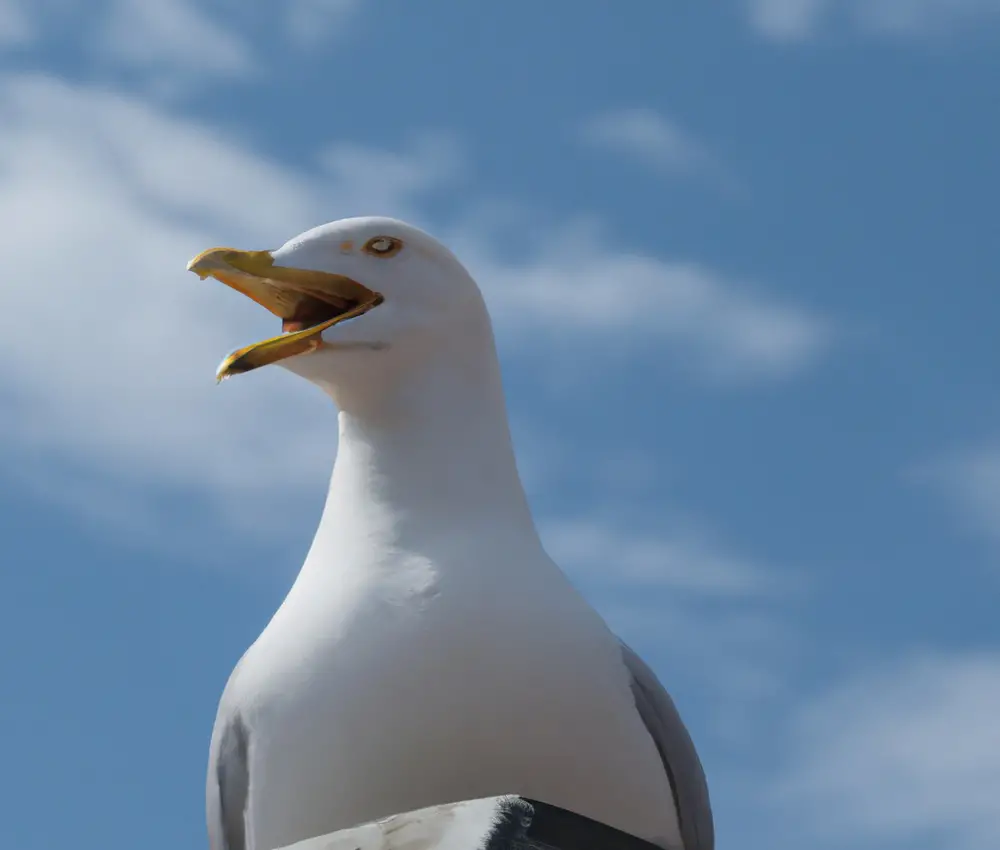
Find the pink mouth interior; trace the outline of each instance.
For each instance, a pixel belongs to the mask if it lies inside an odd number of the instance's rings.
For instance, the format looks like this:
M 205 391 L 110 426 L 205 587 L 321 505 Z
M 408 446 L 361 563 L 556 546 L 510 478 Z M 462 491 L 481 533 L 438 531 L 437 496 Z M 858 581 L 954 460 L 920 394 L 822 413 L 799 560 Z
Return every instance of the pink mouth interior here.
M 357 303 L 334 295 L 325 295 L 323 300 L 306 296 L 299 302 L 293 315 L 282 320 L 282 331 L 287 333 L 299 331 L 315 326 L 344 314 L 357 306 Z

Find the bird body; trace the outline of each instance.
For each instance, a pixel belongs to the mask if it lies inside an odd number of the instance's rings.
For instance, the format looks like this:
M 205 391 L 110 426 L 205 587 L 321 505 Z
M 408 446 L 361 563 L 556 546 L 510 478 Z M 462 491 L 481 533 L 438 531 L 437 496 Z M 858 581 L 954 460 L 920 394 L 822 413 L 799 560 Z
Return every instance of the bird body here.
M 299 601 L 319 590 L 309 582 L 301 584 L 242 662 L 226 698 L 241 712 L 252 742 L 248 767 L 251 778 L 247 807 L 248 847 L 273 848 L 391 814 L 446 802 L 498 794 L 510 788 L 648 838 L 678 840 L 668 780 L 653 743 L 635 710 L 618 644 L 554 576 L 519 583 L 515 589 L 485 582 L 477 599 L 447 589 L 449 571 L 469 565 L 480 552 L 432 567 L 426 555 L 400 551 L 397 562 L 403 574 L 385 582 L 361 583 L 350 591 L 350 608 Z M 537 592 L 549 596 L 561 589 L 566 603 L 556 611 L 523 600 Z M 586 631 L 594 640 L 560 645 L 557 623 L 569 634 Z
M 338 451 L 325 509 L 306 561 L 282 605 L 237 666 L 222 696 L 212 742 L 207 786 L 211 850 L 270 850 L 392 814 L 460 800 L 515 793 L 566 808 L 674 850 L 712 850 L 711 818 L 703 776 L 686 731 L 654 676 L 623 646 L 545 553 L 535 529 L 514 460 L 492 330 L 477 287 L 449 252 L 421 232 L 385 218 L 337 222 L 298 238 L 272 254 L 274 265 L 333 274 L 361 283 L 384 300 L 348 324 L 324 329 L 313 347 L 288 356 L 286 339 L 242 350 L 223 369 L 280 355 L 281 365 L 321 386 L 339 407 Z M 358 264 L 355 245 L 402 245 L 399 258 L 370 256 Z M 248 288 L 253 285 L 214 268 L 209 273 Z

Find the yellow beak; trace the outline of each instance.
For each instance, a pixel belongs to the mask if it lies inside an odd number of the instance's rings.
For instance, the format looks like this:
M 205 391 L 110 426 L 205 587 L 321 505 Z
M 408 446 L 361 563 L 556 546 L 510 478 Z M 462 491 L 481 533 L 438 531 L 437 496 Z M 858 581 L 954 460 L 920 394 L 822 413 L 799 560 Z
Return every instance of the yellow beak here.
M 314 351 L 323 345 L 322 334 L 324 330 L 346 320 L 363 314 L 383 302 L 382 296 L 350 278 L 338 274 L 275 265 L 270 251 L 244 251 L 228 248 L 212 248 L 196 256 L 187 266 L 202 279 L 213 277 L 250 298 L 283 320 L 283 334 L 242 348 L 229 355 L 219 367 L 216 376 L 219 381 L 289 357 Z

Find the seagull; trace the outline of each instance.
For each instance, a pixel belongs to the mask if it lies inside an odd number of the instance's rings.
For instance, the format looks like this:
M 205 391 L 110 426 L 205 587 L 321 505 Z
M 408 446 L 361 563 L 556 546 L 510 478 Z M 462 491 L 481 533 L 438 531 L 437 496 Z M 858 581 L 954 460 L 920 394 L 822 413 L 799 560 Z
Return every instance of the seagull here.
M 237 290 L 280 318 L 282 334 L 234 351 L 218 366 L 219 381 L 275 363 L 310 382 L 331 398 L 338 416 L 337 453 L 323 514 L 303 566 L 282 604 L 236 666 L 222 694 L 208 754 L 207 813 L 211 850 L 271 850 L 399 813 L 459 801 L 514 794 L 566 809 L 672 850 L 714 850 L 713 822 L 705 776 L 694 745 L 670 697 L 649 667 L 615 635 L 545 552 L 534 524 L 515 462 L 491 321 L 477 283 L 451 251 L 427 233 L 394 218 L 368 217 L 339 220 L 311 229 L 271 252 L 213 248 L 193 258 L 188 270 Z

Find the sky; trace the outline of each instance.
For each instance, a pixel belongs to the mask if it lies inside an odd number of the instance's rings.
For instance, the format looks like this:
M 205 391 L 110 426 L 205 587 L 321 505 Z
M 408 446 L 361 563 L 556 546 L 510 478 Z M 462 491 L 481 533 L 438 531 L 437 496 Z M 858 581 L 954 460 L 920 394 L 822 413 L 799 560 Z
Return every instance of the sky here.
M 312 386 L 277 368 L 215 386 L 214 368 L 229 350 L 273 333 L 273 317 L 224 287 L 184 272 L 188 258 L 211 245 L 274 248 L 303 229 L 348 215 L 393 215 L 427 228 L 455 250 L 480 282 L 494 318 L 520 467 L 546 547 L 611 625 L 648 659 L 677 701 L 701 752 L 712 790 L 720 847 L 735 850 L 991 850 L 1000 845 L 1000 406 L 997 392 L 1000 3 L 995 0 L 505 0 L 504 4 L 447 0 L 0 0 L 0 628 L 1 846 L 23 850 L 205 847 L 204 778 L 215 705 L 232 667 L 283 598 L 312 539 L 335 450 L 335 413 Z

